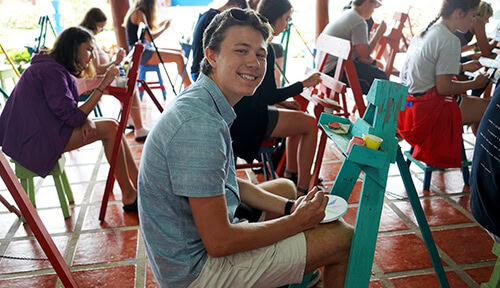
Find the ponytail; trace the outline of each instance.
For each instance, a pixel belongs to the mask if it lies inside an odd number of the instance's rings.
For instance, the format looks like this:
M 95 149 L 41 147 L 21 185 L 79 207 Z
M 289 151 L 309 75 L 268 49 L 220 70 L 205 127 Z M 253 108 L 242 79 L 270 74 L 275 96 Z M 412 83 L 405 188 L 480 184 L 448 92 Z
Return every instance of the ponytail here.
M 424 36 L 431 27 L 440 19 L 441 15 L 442 14 L 438 14 L 428 25 L 425 29 L 420 35 L 420 37 L 424 37 Z

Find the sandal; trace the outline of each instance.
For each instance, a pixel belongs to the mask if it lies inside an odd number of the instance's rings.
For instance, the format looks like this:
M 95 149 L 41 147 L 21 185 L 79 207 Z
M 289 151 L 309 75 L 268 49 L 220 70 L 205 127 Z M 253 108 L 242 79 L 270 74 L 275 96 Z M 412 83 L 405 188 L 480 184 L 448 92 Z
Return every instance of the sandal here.
M 133 203 L 129 204 L 124 204 L 123 207 L 122 207 L 125 212 L 136 212 L 138 211 L 138 207 L 137 198 Z

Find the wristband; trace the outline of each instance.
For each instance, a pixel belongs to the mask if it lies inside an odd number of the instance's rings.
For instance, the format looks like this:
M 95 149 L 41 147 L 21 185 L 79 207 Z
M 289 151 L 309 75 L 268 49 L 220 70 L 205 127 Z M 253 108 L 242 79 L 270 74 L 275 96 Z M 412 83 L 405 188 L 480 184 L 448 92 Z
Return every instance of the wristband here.
M 291 210 L 294 204 L 295 204 L 295 200 L 287 200 L 286 204 L 285 205 L 284 211 L 284 215 L 289 215 L 291 214 Z
M 100 94 L 104 94 L 104 91 L 98 88 L 94 89 L 96 90 L 100 92 L 102 93 Z

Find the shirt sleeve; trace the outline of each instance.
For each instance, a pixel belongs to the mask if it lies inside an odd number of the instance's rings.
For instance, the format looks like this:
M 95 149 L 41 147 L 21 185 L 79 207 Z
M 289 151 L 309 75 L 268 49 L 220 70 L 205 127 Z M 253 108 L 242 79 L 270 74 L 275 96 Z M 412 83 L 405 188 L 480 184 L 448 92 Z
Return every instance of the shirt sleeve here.
M 275 58 L 273 49 L 269 44 L 268 48 L 267 63 L 267 70 L 263 81 L 261 85 L 257 90 L 264 95 L 263 99 L 265 99 L 267 105 L 273 105 L 283 101 L 291 97 L 295 96 L 299 94 L 303 91 L 303 86 L 302 82 L 297 82 L 289 86 L 281 88 L 277 88 L 274 74 Z
M 368 36 L 368 27 L 366 23 L 366 21 L 362 21 L 357 25 L 352 28 L 351 33 L 351 40 L 353 45 L 366 44 L 368 44 L 369 41 Z
M 446 41 L 440 42 L 440 47 L 438 47 L 438 57 L 436 63 L 436 75 L 456 75 L 459 73 L 460 57 L 461 50 L 459 40 L 456 36 L 455 39 Z
M 198 118 L 185 122 L 177 132 L 173 138 L 169 143 L 167 149 L 167 163 L 170 174 L 173 192 L 175 195 L 187 197 L 210 197 L 223 195 L 226 180 L 227 172 L 226 168 L 229 162 L 227 157 L 230 147 L 229 138 L 229 129 L 220 122 L 214 119 L 211 120 Z
M 79 109 L 77 104 L 78 95 L 72 94 L 77 91 L 74 80 L 63 72 L 59 70 L 55 70 L 48 73 L 44 73 L 43 86 L 44 91 L 43 92 L 49 107 L 55 115 L 64 121 L 64 123 L 71 127 L 81 127 L 85 122 L 87 115 Z

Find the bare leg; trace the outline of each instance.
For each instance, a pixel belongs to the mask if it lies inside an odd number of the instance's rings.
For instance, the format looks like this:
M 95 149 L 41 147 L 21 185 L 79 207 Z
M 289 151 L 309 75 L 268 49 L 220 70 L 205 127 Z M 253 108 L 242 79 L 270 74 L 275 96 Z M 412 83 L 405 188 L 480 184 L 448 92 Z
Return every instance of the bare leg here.
M 161 56 L 163 61 L 167 63 L 175 63 L 177 66 L 178 73 L 182 78 L 184 70 L 184 57 L 181 51 L 170 49 L 159 49 Z M 147 65 L 156 65 L 161 63 L 157 53 L 153 53 L 152 57 L 148 61 Z M 190 77 L 187 72 L 184 79 L 184 88 L 188 87 L 191 83 Z
M 291 181 L 287 179 L 283 178 L 276 179 L 264 182 L 258 185 L 261 188 L 273 194 L 281 196 L 288 199 L 297 199 L 297 193 L 295 188 L 295 184 Z M 266 220 L 274 219 L 283 216 L 280 214 L 266 212 L 265 219 Z
M 141 109 L 140 100 L 139 100 L 137 88 L 136 88 L 133 94 L 132 104 L 130 114 L 130 116 L 134 124 L 135 128 L 135 129 L 139 129 L 143 128 L 143 124 L 141 114 Z
M 471 96 L 462 96 L 462 102 L 460 106 L 462 121 L 463 125 L 470 124 L 474 135 L 476 135 L 477 129 L 484 113 L 487 107 L 490 102 L 489 98 L 484 99 L 484 98 L 475 97 Z
M 317 139 L 316 119 L 302 112 L 283 109 L 278 109 L 279 113 L 279 116 L 277 124 L 272 133 L 272 137 L 290 137 L 287 143 L 291 145 L 287 147 L 287 170 L 291 172 L 296 172 L 298 169 L 298 180 L 297 187 L 304 189 L 308 189 L 311 174 L 310 172 L 316 147 Z
M 305 274 L 309 273 L 320 267 L 324 266 L 323 282 L 324 288 L 337 287 L 344 287 L 344 283 L 345 279 L 353 232 L 352 228 L 341 220 L 326 224 L 320 224 L 313 229 L 304 232 L 306 239 L 307 252 Z
M 83 135 L 81 127 L 75 128 L 71 137 L 65 149 L 65 152 L 73 150 L 94 142 L 98 140 L 102 140 L 106 157 L 109 163 L 111 159 L 114 141 L 118 125 L 115 120 L 96 120 L 95 123 L 97 131 L 96 135 L 89 136 L 86 140 L 83 140 Z M 127 162 L 123 151 L 128 149 L 128 145 L 126 142 L 122 142 L 121 148 L 118 154 L 115 176 L 118 182 L 122 192 L 122 202 L 125 204 L 131 204 L 137 199 L 137 190 L 133 183 L 129 174 Z M 135 178 L 137 178 L 137 166 L 135 169 Z M 127 149 L 123 149 L 125 146 Z

